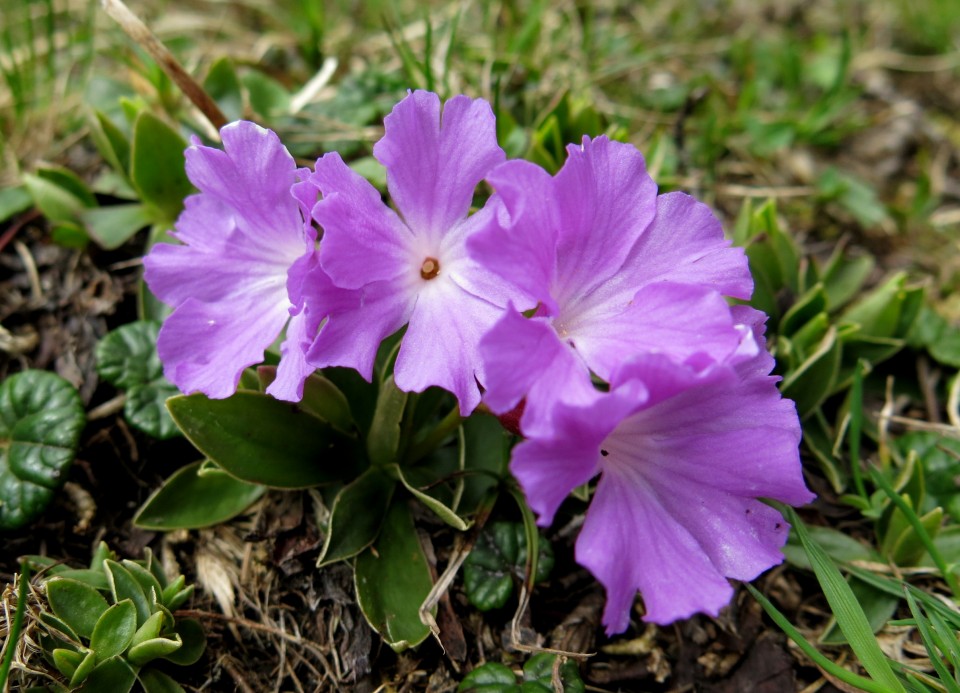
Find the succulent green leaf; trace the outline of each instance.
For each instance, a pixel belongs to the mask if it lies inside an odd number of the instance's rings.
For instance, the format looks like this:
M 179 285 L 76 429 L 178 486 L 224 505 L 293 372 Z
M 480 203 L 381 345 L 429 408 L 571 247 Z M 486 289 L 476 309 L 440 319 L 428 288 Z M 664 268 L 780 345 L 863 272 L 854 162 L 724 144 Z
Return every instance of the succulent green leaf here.
M 519 693 L 520 687 L 512 670 L 508 667 L 502 664 L 494 662 L 488 662 L 472 670 L 463 680 L 457 688 L 458 693 Z
M 87 233 L 100 246 L 108 250 L 112 250 L 118 248 L 128 241 L 139 231 L 150 225 L 154 220 L 148 208 L 139 203 L 128 203 L 86 209 L 82 210 L 79 215 L 85 226 Z
M 433 588 L 429 567 L 418 537 L 409 509 L 404 501 L 395 501 L 391 507 L 374 549 L 368 549 L 357 557 L 355 567 L 355 582 L 358 602 L 368 622 L 396 652 L 418 645 L 429 635 L 429 628 L 419 619 L 419 609 Z
M 61 486 L 75 455 L 80 435 L 85 424 L 85 416 L 81 399 L 75 388 L 62 378 L 48 371 L 29 370 L 11 376 L 0 384 L 0 530 L 21 527 L 36 518 L 48 504 L 55 490 Z
M 56 572 L 56 576 L 70 578 L 85 583 L 98 590 L 106 592 L 110 589 L 106 576 L 102 570 L 84 569 L 75 569 L 68 568 Z
M 69 626 L 61 619 L 49 612 L 41 611 L 38 617 L 41 623 L 43 623 L 48 632 L 59 633 L 62 637 L 75 643 L 80 643 L 80 636 Z
M 130 174 L 132 182 L 145 202 L 157 209 L 161 218 L 172 225 L 182 209 L 184 198 L 194 190 L 186 175 L 184 151 L 187 145 L 183 138 L 161 119 L 148 110 L 144 110 L 139 113 L 133 127 Z
M 278 488 L 305 488 L 356 476 L 357 457 L 348 440 L 327 424 L 289 404 L 260 393 L 244 391 L 222 400 L 211 400 L 200 394 L 173 397 L 166 403 L 174 420 L 189 440 L 200 450 L 231 475 L 248 482 Z
M 197 662 L 203 654 L 206 646 L 206 637 L 202 625 L 194 619 L 180 619 L 175 626 L 175 631 L 182 643 L 181 647 L 175 651 L 164 656 L 165 659 L 181 666 L 189 666 Z
M 178 650 L 182 647 L 182 642 L 179 635 L 174 633 L 173 639 L 161 637 L 151 639 L 132 646 L 127 656 L 128 661 L 135 666 L 141 666 L 155 659 L 166 657 Z
M 396 386 L 392 375 L 389 375 L 381 385 L 370 430 L 367 437 L 367 449 L 370 461 L 374 465 L 382 465 L 396 462 L 401 433 L 400 426 L 408 398 L 408 393 L 400 390 Z
M 123 565 L 111 560 L 106 560 L 104 563 L 114 599 L 117 604 L 123 600 L 130 600 L 135 609 L 136 619 L 134 629 L 145 622 L 153 612 L 150 601 L 137 580 Z
M 96 651 L 92 650 L 85 651 L 82 661 L 78 664 L 69 680 L 71 688 L 80 684 L 91 674 L 96 667 L 98 661 Z
M 95 626 L 109 605 L 105 598 L 93 587 L 85 583 L 67 578 L 54 577 L 45 583 L 49 603 L 54 614 L 58 617 L 78 635 L 87 638 L 91 636 Z
M 226 57 L 221 57 L 212 64 L 203 82 L 204 90 L 215 100 L 227 119 L 231 122 L 243 118 L 243 101 L 241 85 L 231 60 Z
M 63 648 L 55 648 L 51 655 L 55 666 L 62 675 L 69 680 L 74 676 L 77 670 L 84 661 L 86 654 L 75 650 Z
M 341 489 L 334 500 L 323 546 L 317 565 L 321 567 L 337 561 L 354 557 L 373 543 L 380 532 L 386 517 L 396 482 L 380 467 L 371 467 L 362 475 Z
M 184 693 L 184 689 L 171 677 L 155 668 L 149 667 L 140 671 L 138 675 L 139 680 L 144 689 L 145 693 Z
M 177 609 L 189 600 L 192 596 L 195 589 L 195 585 L 191 585 L 172 595 L 169 599 L 165 599 L 163 603 L 166 608 L 172 611 Z
M 523 580 L 527 561 L 526 533 L 523 523 L 505 522 L 496 522 L 487 526 L 478 538 L 476 545 L 464 563 L 463 571 L 466 594 L 471 604 L 483 611 L 503 607 L 513 592 L 514 582 Z M 554 562 L 552 546 L 541 536 L 537 547 L 539 554 L 534 582 L 540 582 L 548 577 Z
M 179 575 L 176 579 L 165 587 L 162 592 L 161 599 L 164 605 L 168 605 L 169 600 L 173 598 L 177 594 L 184 589 L 186 580 L 183 575 Z
M 89 120 L 91 137 L 104 160 L 118 173 L 127 177 L 130 159 L 130 144 L 128 138 L 103 111 L 95 110 Z
M 350 403 L 342 391 L 332 382 L 321 374 L 311 374 L 304 383 L 303 397 L 298 405 L 301 409 L 326 422 L 343 433 L 350 434 L 354 431 L 355 425 L 350 408 Z M 260 366 L 257 370 L 263 390 L 276 378 L 276 366 Z
M 134 518 L 134 523 L 141 528 L 164 531 L 207 527 L 224 522 L 243 512 L 265 492 L 266 487 L 239 480 L 219 469 L 206 467 L 203 462 L 195 462 L 175 472 L 146 502 Z
M 76 693 L 104 693 L 108 691 L 112 693 L 128 693 L 133 687 L 136 681 L 136 671 L 119 655 L 101 662 L 97 666 L 89 675 Z
M 152 572 L 138 562 L 124 559 L 121 564 L 137 582 L 140 586 L 151 605 L 151 613 L 153 604 L 160 600 L 163 589 L 157 579 Z
M 163 611 L 159 610 L 154 613 L 139 627 L 134 635 L 131 645 L 135 646 L 152 639 L 159 637 L 165 621 L 166 615 Z
M 554 693 L 553 678 L 554 667 L 557 660 L 557 655 L 545 652 L 532 655 L 523 668 L 523 674 L 524 682 L 521 688 L 521 693 Z M 585 687 L 575 661 L 568 659 L 559 665 L 560 680 L 562 684 L 563 693 L 584 693 Z
M 90 639 L 90 648 L 96 653 L 98 662 L 102 662 L 110 658 L 123 653 L 130 646 L 137 628 L 137 610 L 133 602 L 128 599 L 122 599 L 112 606 L 104 613 L 97 622 Z

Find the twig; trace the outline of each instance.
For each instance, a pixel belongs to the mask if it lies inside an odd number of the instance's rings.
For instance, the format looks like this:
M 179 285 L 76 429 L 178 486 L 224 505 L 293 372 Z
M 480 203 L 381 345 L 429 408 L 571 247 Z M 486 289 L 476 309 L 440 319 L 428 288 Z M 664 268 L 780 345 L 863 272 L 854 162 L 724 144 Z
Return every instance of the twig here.
M 101 0 L 101 5 L 110 17 L 114 19 L 128 35 L 148 53 L 217 130 L 227 124 L 227 119 L 216 103 L 182 66 L 172 54 L 141 20 L 129 10 L 122 0 Z

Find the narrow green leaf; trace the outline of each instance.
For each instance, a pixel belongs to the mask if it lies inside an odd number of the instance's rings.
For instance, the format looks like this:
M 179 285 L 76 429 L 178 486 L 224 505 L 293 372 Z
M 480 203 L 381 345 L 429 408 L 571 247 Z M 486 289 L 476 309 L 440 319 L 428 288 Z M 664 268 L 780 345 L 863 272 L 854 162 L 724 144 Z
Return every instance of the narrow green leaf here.
M 172 225 L 182 209 L 184 198 L 194 190 L 186 175 L 184 151 L 187 145 L 183 138 L 161 119 L 148 110 L 142 110 L 133 125 L 130 174 L 131 180 L 144 201 L 157 209 L 162 219 Z
M 95 109 L 89 119 L 91 138 L 103 158 L 115 171 L 127 178 L 130 159 L 130 143 L 126 136 L 105 113 Z
M 373 465 L 382 465 L 396 462 L 400 437 L 400 424 L 402 420 L 408 397 L 408 393 L 402 391 L 397 388 L 392 375 L 385 380 L 381 386 L 370 430 L 367 439 L 367 449 L 370 460 Z
M 88 234 L 100 247 L 110 250 L 118 248 L 128 241 L 139 231 L 149 226 L 154 219 L 147 208 L 138 203 L 112 205 L 82 210 L 79 215 L 85 226 Z
M 110 658 L 123 653 L 130 645 L 137 628 L 137 610 L 133 602 L 128 599 L 123 599 L 112 606 L 100 617 L 94 629 L 90 639 L 90 648 L 96 653 L 98 662 L 102 662 Z
M 54 614 L 64 621 L 76 634 L 86 638 L 90 637 L 98 620 L 109 607 L 108 602 L 96 589 L 82 582 L 66 578 L 55 577 L 45 583 L 49 603 Z
M 139 583 L 123 565 L 111 560 L 105 560 L 104 564 L 115 602 L 119 603 L 123 600 L 129 600 L 135 608 L 136 619 L 134 629 L 144 623 L 152 613 L 151 603 Z
M 876 682 L 853 673 L 837 664 L 825 656 L 801 634 L 777 608 L 758 590 L 747 582 L 745 586 L 764 609 L 771 618 L 798 646 L 817 666 L 830 675 L 846 683 L 869 693 L 889 693 L 893 690 L 898 691 L 903 689 L 896 679 L 897 687 L 891 688 L 885 684 Z
M 97 666 L 97 653 L 93 649 L 86 651 L 82 660 L 77 667 L 69 680 L 71 687 L 76 686 L 84 682 L 86 679 Z
M 241 481 L 218 469 L 205 469 L 203 462 L 195 462 L 175 472 L 145 503 L 134 518 L 134 524 L 145 529 L 167 531 L 175 529 L 191 529 L 212 526 L 226 521 L 242 513 L 266 491 L 266 487 Z
M 130 645 L 135 646 L 143 642 L 156 638 L 160 635 L 166 616 L 161 609 L 150 616 L 137 630 Z
M 454 511 L 440 500 L 430 495 L 409 480 L 400 465 L 389 465 L 388 469 L 415 498 L 425 505 L 447 524 L 460 531 L 465 531 L 470 525 Z
M 280 488 L 305 488 L 356 476 L 357 455 L 347 439 L 325 423 L 289 404 L 260 393 L 242 391 L 225 400 L 211 400 L 200 394 L 174 397 L 167 401 L 167 407 L 180 429 L 195 446 L 226 471 L 237 478 L 251 483 Z
M 802 419 L 810 415 L 832 391 L 834 383 L 838 375 L 842 350 L 835 328 L 831 327 L 825 335 L 819 346 L 799 368 L 787 374 L 781 384 L 781 393 L 796 402 L 798 413 Z
M 392 649 L 400 651 L 419 644 L 430 634 L 429 628 L 420 621 L 419 610 L 433 587 L 430 571 L 411 516 L 405 502 L 401 500 L 393 503 L 376 544 L 376 550 L 368 549 L 357 557 L 355 568 L 355 580 L 358 603 L 371 626 L 378 631 Z
M 891 691 L 906 693 L 903 686 L 893 672 L 887 659 L 879 647 L 869 623 L 850 588 L 839 571 L 827 555 L 810 537 L 805 527 L 791 507 L 786 509 L 788 517 L 807 553 L 811 564 L 839 626 L 864 669 L 879 683 Z
M 368 547 L 375 541 L 385 520 L 395 486 L 395 480 L 378 467 L 372 467 L 338 492 L 332 507 L 323 548 L 318 559 L 318 567 L 355 556 Z

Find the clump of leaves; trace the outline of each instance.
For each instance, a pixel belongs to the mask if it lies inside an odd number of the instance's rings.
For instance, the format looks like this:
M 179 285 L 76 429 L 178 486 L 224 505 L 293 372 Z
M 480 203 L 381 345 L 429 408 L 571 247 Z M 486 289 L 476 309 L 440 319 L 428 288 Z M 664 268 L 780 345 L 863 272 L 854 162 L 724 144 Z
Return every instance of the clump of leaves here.
M 581 693 L 586 690 L 575 661 L 558 658 L 555 654 L 542 652 L 532 656 L 523 667 L 523 683 L 517 683 L 515 673 L 508 667 L 499 663 L 489 662 L 473 670 L 466 676 L 457 689 L 458 693 L 550 693 L 556 690 L 555 679 L 560 681 L 563 693 Z
M 477 544 L 464 562 L 464 581 L 466 593 L 471 604 L 484 611 L 504 607 L 514 590 L 514 584 L 525 579 L 527 559 L 527 540 L 523 523 L 505 522 L 496 522 L 484 529 L 478 538 Z M 538 544 L 538 558 L 533 582 L 541 582 L 547 579 L 554 563 L 554 557 L 550 543 L 540 537 Z
M 68 381 L 48 371 L 29 370 L 9 377 L 0 384 L 0 530 L 19 528 L 34 520 L 48 505 L 57 489 L 62 485 L 74 458 L 86 419 L 79 393 Z
M 71 569 L 56 565 L 51 559 L 34 555 L 28 559 L 35 567 L 46 568 L 49 576 L 42 585 L 47 601 L 37 617 L 40 631 L 39 645 L 56 681 L 38 689 L 59 693 L 71 691 L 125 693 L 135 689 L 151 693 L 183 691 L 182 687 L 158 666 L 170 664 L 184 666 L 197 662 L 205 649 L 206 639 L 201 625 L 193 619 L 176 619 L 172 613 L 187 601 L 194 591 L 193 585 L 187 586 L 183 575 L 170 582 L 149 549 L 143 561 L 119 560 L 106 544 L 100 543 L 88 569 Z

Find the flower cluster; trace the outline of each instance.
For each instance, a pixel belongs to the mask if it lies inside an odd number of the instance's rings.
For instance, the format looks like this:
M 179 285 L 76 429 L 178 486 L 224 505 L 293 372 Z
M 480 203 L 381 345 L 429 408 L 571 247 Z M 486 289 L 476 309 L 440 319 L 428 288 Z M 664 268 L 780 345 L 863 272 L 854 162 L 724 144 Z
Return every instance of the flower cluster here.
M 635 147 L 600 137 L 569 146 L 567 161 L 555 177 L 527 161 L 508 161 L 496 140 L 494 115 L 486 102 L 459 95 L 442 104 L 436 94 L 415 90 L 393 108 L 373 155 L 385 166 L 392 207 L 334 152 L 319 159 L 313 170 L 299 169 L 274 133 L 242 121 L 222 129 L 223 151 L 193 143 L 187 151 L 187 173 L 200 192 L 187 200 L 175 232 L 182 245 L 160 244 L 145 258 L 146 280 L 155 295 L 175 308 L 160 332 L 158 348 L 167 375 L 180 389 L 222 399 L 234 392 L 244 369 L 263 360 L 264 352 L 286 329 L 276 378 L 268 392 L 295 402 L 314 368 L 352 367 L 369 380 L 380 341 L 405 327 L 393 374 L 399 389 L 418 392 L 436 385 L 456 395 L 463 416 L 480 404 L 501 415 L 522 408 L 523 441 L 514 448 L 511 466 L 541 524 L 548 525 L 571 490 L 600 476 L 575 551 L 608 591 L 604 622 L 610 634 L 626 629 L 637 591 L 644 597 L 646 620 L 662 624 L 700 612 L 716 615 L 733 594 L 728 579 L 750 580 L 779 561 L 789 527 L 760 497 L 798 505 L 813 499 L 803 482 L 797 448 L 801 432 L 793 403 L 780 398 L 762 333 L 765 316 L 727 298 L 749 299 L 753 286 L 744 254 L 725 240 L 720 224 L 707 207 L 681 192 L 660 195 Z M 485 180 L 495 191 L 481 208 L 471 212 L 476 187 Z

